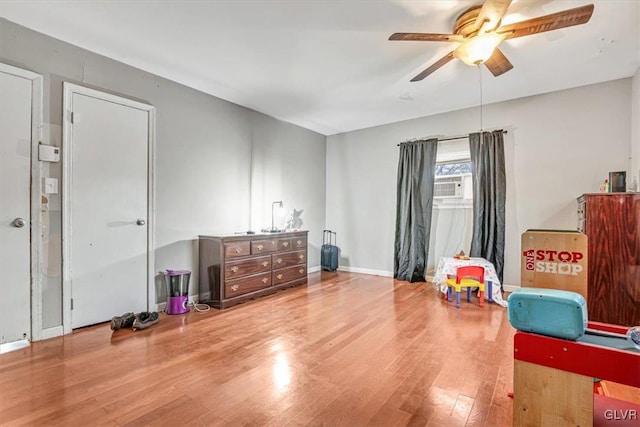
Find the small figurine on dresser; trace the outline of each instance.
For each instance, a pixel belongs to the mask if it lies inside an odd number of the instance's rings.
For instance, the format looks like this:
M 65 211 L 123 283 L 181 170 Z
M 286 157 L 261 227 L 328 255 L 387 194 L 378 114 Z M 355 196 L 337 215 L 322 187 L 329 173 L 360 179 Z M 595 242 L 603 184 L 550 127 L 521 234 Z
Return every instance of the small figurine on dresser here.
M 302 219 L 300 217 L 301 213 L 305 210 L 296 210 L 294 207 L 288 214 L 286 218 L 285 225 L 285 230 L 299 230 L 303 223 Z

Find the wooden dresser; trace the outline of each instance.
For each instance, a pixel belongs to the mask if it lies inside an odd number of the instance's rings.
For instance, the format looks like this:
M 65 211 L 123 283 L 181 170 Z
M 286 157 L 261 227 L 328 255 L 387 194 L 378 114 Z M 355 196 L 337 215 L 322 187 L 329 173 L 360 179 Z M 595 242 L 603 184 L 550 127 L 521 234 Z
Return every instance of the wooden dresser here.
M 199 236 L 199 300 L 216 308 L 226 308 L 253 298 L 273 293 L 280 289 L 307 283 L 307 231 L 244 235 Z
M 578 198 L 578 229 L 588 236 L 588 316 L 590 320 L 626 326 L 640 325 L 640 193 L 596 193 L 583 195 Z

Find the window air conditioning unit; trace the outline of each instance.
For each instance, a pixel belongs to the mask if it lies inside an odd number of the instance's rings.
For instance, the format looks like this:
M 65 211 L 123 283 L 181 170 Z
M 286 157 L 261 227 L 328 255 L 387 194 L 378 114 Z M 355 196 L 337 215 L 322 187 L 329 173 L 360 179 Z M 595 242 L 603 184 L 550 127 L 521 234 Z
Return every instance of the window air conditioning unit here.
M 434 198 L 443 199 L 460 198 L 464 198 L 464 176 L 459 175 L 457 176 L 443 176 L 435 178 L 434 189 Z

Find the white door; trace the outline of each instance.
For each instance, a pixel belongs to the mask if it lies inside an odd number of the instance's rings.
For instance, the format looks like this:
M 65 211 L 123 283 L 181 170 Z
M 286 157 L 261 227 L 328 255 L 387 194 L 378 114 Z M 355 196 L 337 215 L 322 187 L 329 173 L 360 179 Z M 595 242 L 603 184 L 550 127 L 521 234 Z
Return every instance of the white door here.
M 30 269 L 31 258 L 30 235 L 31 226 L 30 195 L 32 128 L 32 79 L 13 74 L 8 67 L 3 66 L 0 70 L 0 148 L 1 152 L 0 165 L 0 345 L 21 340 L 31 340 L 30 294 L 31 290 Z
M 69 283 L 71 300 L 71 329 L 103 322 L 123 313 L 146 311 L 148 307 L 148 246 L 149 220 L 148 215 L 150 130 L 152 121 L 150 106 L 77 86 L 65 84 L 66 121 L 65 126 L 65 192 L 68 198 L 64 205 L 65 210 L 63 234 L 66 238 L 63 250 L 69 255 L 65 259 L 65 283 Z

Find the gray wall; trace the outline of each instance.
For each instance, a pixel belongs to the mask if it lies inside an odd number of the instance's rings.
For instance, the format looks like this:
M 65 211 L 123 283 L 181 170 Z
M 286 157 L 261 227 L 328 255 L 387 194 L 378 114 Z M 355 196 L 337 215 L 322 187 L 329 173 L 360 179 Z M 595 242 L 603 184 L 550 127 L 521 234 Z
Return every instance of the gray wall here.
M 310 231 L 309 268 L 319 267 L 319 246 L 325 221 L 325 136 L 275 119 L 51 38 L 0 19 L 0 62 L 37 72 L 44 76 L 44 143 L 61 146 L 62 130 L 62 81 L 68 81 L 150 103 L 156 107 L 155 272 L 169 268 L 185 268 L 193 271 L 190 294 L 197 294 L 197 234 L 240 231 L 270 226 L 271 201 L 283 199 L 286 209 L 303 209 L 303 228 Z M 43 257 L 43 322 L 45 329 L 62 324 L 60 240 L 61 219 L 59 195 L 51 195 L 43 213 L 44 232 Z M 44 176 L 60 176 L 60 164 L 45 165 Z M 163 301 L 161 291 L 157 301 Z
M 614 81 L 484 106 L 484 129 L 505 128 L 505 145 L 507 184 L 505 273 L 504 284 L 520 286 L 520 237 L 529 228 L 576 229 L 576 198 L 583 193 L 596 191 L 611 170 L 629 170 L 632 95 L 632 79 Z M 403 140 L 425 136 L 453 136 L 479 130 L 479 108 L 473 108 L 327 137 L 327 227 L 338 232 L 343 265 L 354 270 L 388 274 L 392 273 L 398 149 L 396 145 Z

